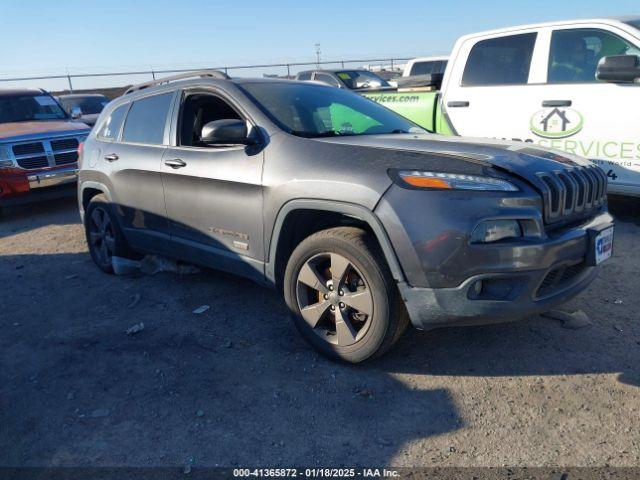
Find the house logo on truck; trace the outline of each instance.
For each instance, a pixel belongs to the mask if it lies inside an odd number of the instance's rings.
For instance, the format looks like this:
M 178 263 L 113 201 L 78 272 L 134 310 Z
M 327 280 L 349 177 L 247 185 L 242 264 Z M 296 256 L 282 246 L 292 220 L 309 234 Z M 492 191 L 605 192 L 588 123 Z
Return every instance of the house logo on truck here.
M 537 112 L 532 116 L 530 123 L 530 128 L 533 133 L 538 136 L 544 138 L 556 139 L 569 137 L 576 134 L 582 130 L 584 122 L 582 115 L 575 110 L 568 108 L 564 109 L 556 108 L 544 109 Z

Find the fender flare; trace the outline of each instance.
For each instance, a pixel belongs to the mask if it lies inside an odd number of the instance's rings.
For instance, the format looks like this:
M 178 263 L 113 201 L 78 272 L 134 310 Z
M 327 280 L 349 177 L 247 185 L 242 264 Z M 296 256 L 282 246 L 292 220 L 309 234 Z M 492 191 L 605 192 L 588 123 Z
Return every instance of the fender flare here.
M 78 201 L 80 214 L 82 222 L 84 222 L 84 207 L 83 203 L 84 195 L 85 190 L 89 188 L 101 191 L 107 198 L 112 203 L 112 197 L 109 190 L 107 186 L 102 183 L 90 180 L 87 180 L 82 182 L 79 188 L 78 193 Z
M 275 264 L 277 250 L 281 232 L 285 220 L 290 213 L 296 210 L 321 210 L 343 214 L 357 219 L 366 223 L 371 229 L 380 245 L 394 279 L 398 282 L 405 282 L 404 275 L 390 240 L 381 222 L 372 211 L 362 206 L 350 203 L 336 201 L 313 199 L 298 199 L 290 201 L 283 205 L 277 215 L 271 236 L 267 261 L 265 265 L 265 276 L 268 282 L 275 284 Z

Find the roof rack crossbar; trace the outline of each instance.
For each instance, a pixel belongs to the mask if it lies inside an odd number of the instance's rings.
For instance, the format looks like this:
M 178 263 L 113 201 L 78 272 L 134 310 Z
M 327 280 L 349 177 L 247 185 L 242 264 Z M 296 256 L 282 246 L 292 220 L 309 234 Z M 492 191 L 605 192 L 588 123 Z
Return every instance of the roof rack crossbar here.
M 231 78 L 227 74 L 218 70 L 203 70 L 199 71 L 196 71 L 170 76 L 131 86 L 130 88 L 125 91 L 124 95 L 154 86 L 165 84 L 175 81 L 193 78 L 204 78 L 227 79 Z

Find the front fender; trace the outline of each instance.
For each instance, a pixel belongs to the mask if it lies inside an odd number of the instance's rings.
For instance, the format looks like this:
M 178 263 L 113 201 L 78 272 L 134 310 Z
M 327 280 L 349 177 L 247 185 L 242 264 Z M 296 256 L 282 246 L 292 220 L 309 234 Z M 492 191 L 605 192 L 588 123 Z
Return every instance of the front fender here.
M 328 200 L 310 199 L 296 199 L 288 202 L 282 206 L 277 215 L 268 248 L 268 257 L 265 266 L 265 277 L 270 283 L 275 283 L 276 277 L 276 255 L 281 231 L 287 217 L 291 213 L 297 210 L 318 210 L 338 213 L 352 217 L 364 222 L 370 227 L 382 249 L 394 279 L 399 282 L 404 282 L 404 277 L 401 268 L 386 231 L 380 221 L 372 211 L 359 205 Z

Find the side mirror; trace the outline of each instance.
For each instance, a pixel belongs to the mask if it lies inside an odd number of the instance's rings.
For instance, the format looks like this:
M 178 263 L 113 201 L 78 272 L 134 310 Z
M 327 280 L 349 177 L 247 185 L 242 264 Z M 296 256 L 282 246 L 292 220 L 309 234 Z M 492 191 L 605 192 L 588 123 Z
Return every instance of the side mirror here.
M 221 119 L 209 122 L 203 126 L 201 133 L 201 142 L 207 145 L 235 144 L 250 145 L 255 143 L 252 139 L 248 138 L 248 130 L 245 122 L 237 119 Z
M 632 83 L 640 79 L 640 57 L 636 55 L 618 55 L 603 57 L 599 62 L 596 72 L 596 79 L 601 81 L 615 83 Z
M 81 108 L 76 106 L 74 107 L 72 107 L 70 111 L 70 115 L 71 119 L 76 120 L 80 119 L 81 118 L 83 114 Z

